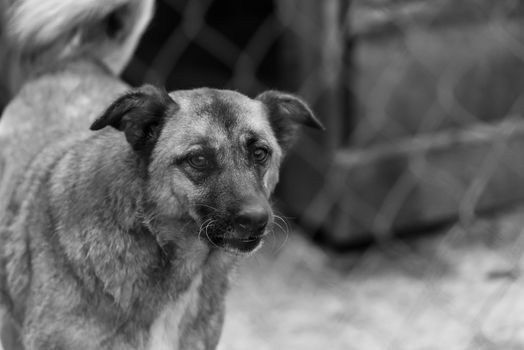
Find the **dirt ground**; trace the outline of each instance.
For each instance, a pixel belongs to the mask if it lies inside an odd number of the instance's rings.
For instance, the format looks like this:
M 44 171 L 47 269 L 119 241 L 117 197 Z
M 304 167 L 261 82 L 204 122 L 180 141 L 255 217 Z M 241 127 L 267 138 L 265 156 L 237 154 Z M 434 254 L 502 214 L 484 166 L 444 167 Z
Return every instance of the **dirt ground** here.
M 291 234 L 285 245 L 281 246 L 284 237 L 280 234 L 269 240 L 262 251 L 247 259 L 237 272 L 228 301 L 228 310 L 220 350 L 316 350 L 320 349 L 339 350 L 427 350 L 438 349 L 511 350 L 524 349 L 524 283 L 521 273 L 524 248 L 524 207 L 487 219 L 479 219 L 467 225 L 457 224 L 435 235 L 394 243 L 386 243 L 342 256 L 334 256 L 315 247 L 299 235 Z

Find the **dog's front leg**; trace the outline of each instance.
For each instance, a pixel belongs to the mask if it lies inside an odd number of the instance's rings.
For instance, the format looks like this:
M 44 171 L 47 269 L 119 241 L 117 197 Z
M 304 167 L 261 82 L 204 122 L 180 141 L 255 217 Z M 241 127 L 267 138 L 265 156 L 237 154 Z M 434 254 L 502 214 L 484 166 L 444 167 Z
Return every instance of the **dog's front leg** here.
M 215 350 L 219 341 L 224 319 L 224 310 L 223 306 L 211 310 L 207 309 L 203 304 L 193 321 L 185 330 L 180 339 L 180 350 Z
M 214 251 L 209 257 L 207 263 L 203 266 L 202 271 L 203 278 L 199 293 L 198 307 L 192 316 L 182 327 L 183 331 L 180 343 L 180 350 L 212 350 L 216 349 L 219 342 L 224 322 L 225 306 L 225 298 L 229 285 L 229 280 L 231 271 L 236 264 L 238 257 L 218 251 Z

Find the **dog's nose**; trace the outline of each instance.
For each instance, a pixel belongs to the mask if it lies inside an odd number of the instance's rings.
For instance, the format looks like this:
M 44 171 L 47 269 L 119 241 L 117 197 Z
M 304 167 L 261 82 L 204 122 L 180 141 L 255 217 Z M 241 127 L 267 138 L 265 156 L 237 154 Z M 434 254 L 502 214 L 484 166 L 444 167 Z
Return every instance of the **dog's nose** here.
M 249 235 L 256 234 L 262 234 L 266 227 L 269 219 L 269 213 L 267 209 L 262 205 L 258 204 L 251 204 L 243 207 L 237 214 L 235 219 L 235 223 L 238 227 L 240 229 Z

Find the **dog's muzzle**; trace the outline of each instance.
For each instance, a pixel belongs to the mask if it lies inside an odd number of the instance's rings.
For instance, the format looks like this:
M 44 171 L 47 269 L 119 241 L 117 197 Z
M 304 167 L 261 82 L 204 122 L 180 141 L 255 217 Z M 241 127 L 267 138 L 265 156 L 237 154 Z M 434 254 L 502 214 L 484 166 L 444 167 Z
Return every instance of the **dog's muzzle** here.
M 266 203 L 252 201 L 242 206 L 236 213 L 231 216 L 229 225 L 230 229 L 223 232 L 219 232 L 209 237 L 212 243 L 218 246 L 236 251 L 245 252 L 250 252 L 254 250 L 260 245 L 271 217 L 271 210 Z

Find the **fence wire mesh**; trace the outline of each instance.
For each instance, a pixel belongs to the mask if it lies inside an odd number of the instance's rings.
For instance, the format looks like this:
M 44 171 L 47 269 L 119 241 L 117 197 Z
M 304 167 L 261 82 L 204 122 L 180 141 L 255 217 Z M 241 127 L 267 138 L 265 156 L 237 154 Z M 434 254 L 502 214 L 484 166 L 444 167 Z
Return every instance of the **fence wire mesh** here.
M 521 119 L 524 102 L 524 6 L 520 1 L 386 0 L 292 0 L 256 2 L 225 0 L 160 0 L 155 18 L 124 78 L 133 83 L 152 82 L 166 85 L 168 89 L 208 86 L 235 89 L 253 95 L 267 88 L 282 88 L 297 93 L 309 101 L 328 128 L 325 134 L 305 133 L 287 161 L 279 194 L 282 205 L 304 232 L 338 250 L 374 238 L 375 245 L 342 254 L 313 249 L 306 243 L 292 238 L 278 258 L 258 261 L 251 276 L 233 294 L 232 315 L 224 334 L 224 349 L 277 349 L 317 349 L 328 344 L 333 349 L 524 349 L 524 285 L 520 276 L 524 249 L 522 202 L 524 198 L 524 124 Z M 431 229 L 439 234 L 418 235 Z M 313 281 L 297 282 L 296 275 Z M 260 275 L 270 282 L 260 286 Z M 276 293 L 275 285 L 287 285 Z M 253 315 L 244 315 L 247 306 Z

